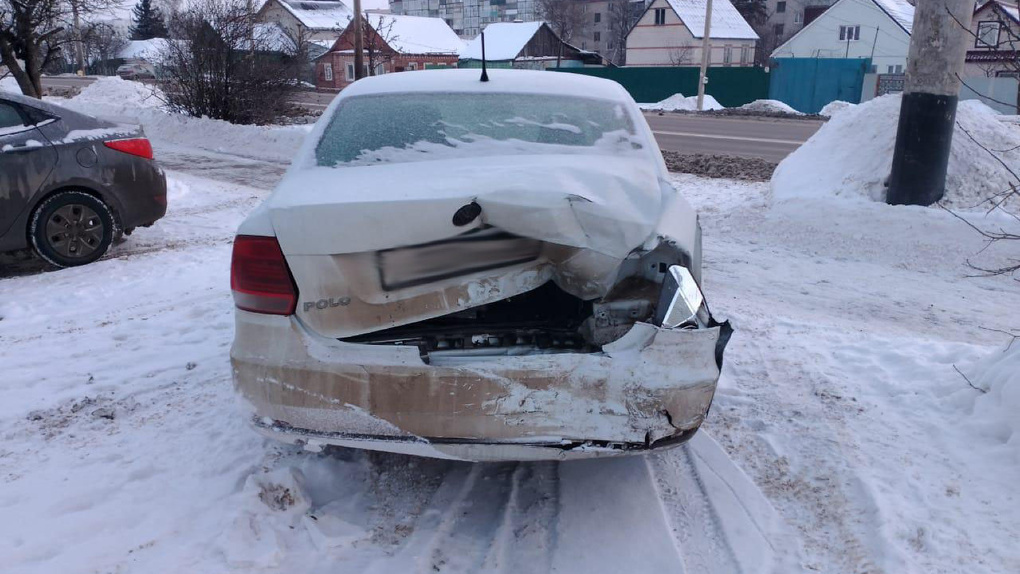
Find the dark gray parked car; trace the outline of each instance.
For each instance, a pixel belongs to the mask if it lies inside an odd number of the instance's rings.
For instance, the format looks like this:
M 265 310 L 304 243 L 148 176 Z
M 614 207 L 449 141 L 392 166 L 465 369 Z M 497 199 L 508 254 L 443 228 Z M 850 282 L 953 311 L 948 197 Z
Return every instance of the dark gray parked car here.
M 137 126 L 115 124 L 34 99 L 0 92 L 0 252 L 31 248 L 46 261 L 61 267 L 81 265 L 97 260 L 107 251 L 114 240 L 140 226 L 149 226 L 166 213 L 166 177 L 153 159 L 151 144 Z

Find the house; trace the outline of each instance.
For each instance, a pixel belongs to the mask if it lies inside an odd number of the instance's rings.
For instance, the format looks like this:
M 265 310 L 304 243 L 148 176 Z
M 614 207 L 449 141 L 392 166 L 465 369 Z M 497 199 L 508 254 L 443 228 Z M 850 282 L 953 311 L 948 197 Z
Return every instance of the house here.
M 701 65 L 706 9 L 706 0 L 655 0 L 649 4 L 636 24 L 627 35 L 626 46 L 626 66 L 690 66 Z M 752 66 L 758 36 L 729 0 L 713 0 L 709 48 L 709 65 L 731 67 Z
M 603 65 L 603 60 L 597 53 L 584 51 L 561 40 L 548 24 L 542 22 L 503 22 L 488 24 L 484 29 L 485 54 L 488 67 L 539 69 L 562 67 L 578 67 Z M 482 34 L 469 42 L 461 52 L 459 67 L 480 67 L 482 58 Z
M 871 72 L 883 74 L 901 74 L 905 71 L 914 11 L 914 7 L 905 0 L 839 0 L 771 53 L 772 58 L 829 58 L 872 59 Z
M 596 52 L 615 65 L 625 64 L 626 44 L 626 35 L 644 12 L 645 0 L 575 0 L 581 4 L 583 15 L 583 25 L 573 33 L 569 42 L 583 51 Z
M 353 16 L 352 3 L 336 0 L 267 0 L 256 14 L 256 21 L 277 24 L 293 39 L 300 42 L 311 42 L 321 44 L 325 47 L 331 46 Z M 388 13 L 388 0 L 362 0 L 362 11 L 370 13 Z
M 1017 77 L 1020 70 L 1020 17 L 1020 11 L 1015 3 L 1008 3 L 997 0 L 989 0 L 978 6 L 972 18 L 971 29 L 973 47 L 968 50 L 965 63 L 964 76 L 976 77 L 999 77 L 1008 76 Z
M 363 59 L 366 73 L 373 75 L 447 67 L 456 67 L 459 53 L 464 44 L 443 19 L 400 15 L 372 13 L 366 15 L 363 39 L 365 45 Z M 354 26 L 347 26 L 328 52 L 316 61 L 316 87 L 325 89 L 341 90 L 355 80 L 354 53 Z
M 765 21 L 758 31 L 764 45 L 769 53 L 819 16 L 837 0 L 766 0 Z

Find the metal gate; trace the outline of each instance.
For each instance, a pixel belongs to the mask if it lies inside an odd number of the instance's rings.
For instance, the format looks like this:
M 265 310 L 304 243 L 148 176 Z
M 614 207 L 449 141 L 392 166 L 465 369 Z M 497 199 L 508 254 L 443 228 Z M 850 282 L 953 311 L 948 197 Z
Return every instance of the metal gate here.
M 828 103 L 839 100 L 855 103 L 860 102 L 864 76 L 871 67 L 871 59 L 794 58 L 775 58 L 770 61 L 771 73 L 769 89 L 769 97 L 783 102 L 804 113 L 817 113 Z

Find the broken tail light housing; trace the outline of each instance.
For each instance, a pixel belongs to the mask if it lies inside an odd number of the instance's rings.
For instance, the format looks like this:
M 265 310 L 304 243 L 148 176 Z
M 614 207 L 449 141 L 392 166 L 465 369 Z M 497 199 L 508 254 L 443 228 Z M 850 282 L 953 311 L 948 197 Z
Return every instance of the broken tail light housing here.
M 231 288 L 235 304 L 240 309 L 251 312 L 278 315 L 293 315 L 297 302 L 297 289 L 277 239 L 273 237 L 238 235 L 234 241 L 231 265 Z
M 128 139 L 111 140 L 103 142 L 106 147 L 120 152 L 150 160 L 154 159 L 153 150 L 150 141 L 146 138 L 132 138 Z

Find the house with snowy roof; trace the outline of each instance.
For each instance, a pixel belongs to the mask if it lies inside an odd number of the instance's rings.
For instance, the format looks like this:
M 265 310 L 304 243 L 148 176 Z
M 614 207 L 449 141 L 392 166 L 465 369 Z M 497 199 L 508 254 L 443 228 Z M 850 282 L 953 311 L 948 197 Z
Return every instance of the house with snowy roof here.
M 326 48 L 332 44 L 353 17 L 352 3 L 336 0 L 267 0 L 256 14 L 256 21 L 277 24 L 295 41 L 316 43 Z M 389 12 L 388 0 L 362 0 L 362 10 L 369 13 L 378 13 Z
M 423 70 L 433 68 L 457 67 L 459 53 L 465 45 L 443 18 L 435 18 L 376 13 L 365 14 L 363 40 L 364 44 L 363 59 L 366 75 L 380 75 L 388 73 Z M 327 53 L 316 60 L 316 87 L 340 91 L 355 80 L 354 47 L 354 27 L 348 24 Z
M 977 6 L 972 19 L 971 28 L 972 46 L 966 53 L 965 76 L 991 77 L 1014 76 L 1020 72 L 1020 10 L 1015 2 L 1005 2 L 1001 0 L 988 0 Z
M 871 73 L 890 74 L 900 74 L 905 71 L 914 12 L 914 7 L 905 0 L 839 0 L 771 53 L 772 58 L 827 58 L 872 59 Z
M 599 54 L 579 49 L 561 39 L 547 23 L 535 21 L 536 22 L 502 22 L 488 24 L 484 29 L 485 57 L 488 66 L 498 68 L 544 69 L 558 67 L 570 67 L 599 66 L 603 65 L 603 59 Z M 479 34 L 465 46 L 460 55 L 459 67 L 481 67 L 483 35 Z
M 626 66 L 699 66 L 702 59 L 702 47 L 705 30 L 706 0 L 653 0 L 627 35 L 626 48 Z M 758 36 L 748 23 L 728 0 L 713 0 L 709 41 L 709 66 L 746 67 L 753 65 Z

